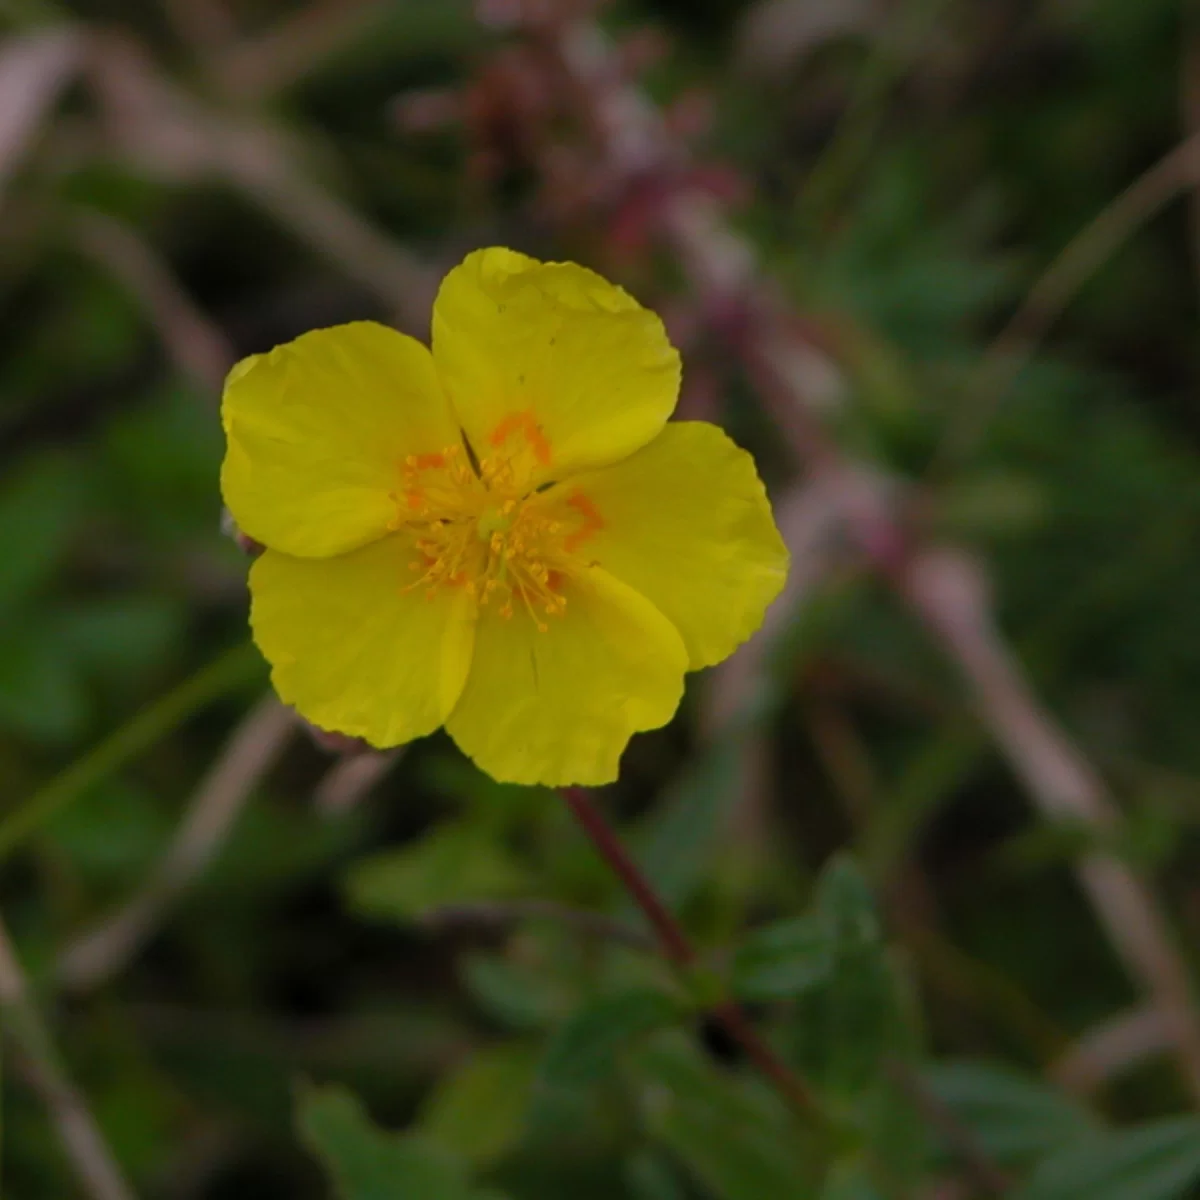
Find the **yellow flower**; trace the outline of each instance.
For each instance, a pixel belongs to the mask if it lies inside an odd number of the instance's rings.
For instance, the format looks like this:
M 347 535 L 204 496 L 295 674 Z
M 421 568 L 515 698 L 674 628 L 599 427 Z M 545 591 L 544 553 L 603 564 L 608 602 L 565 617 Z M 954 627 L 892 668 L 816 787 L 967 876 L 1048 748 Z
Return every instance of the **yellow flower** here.
M 751 459 L 712 424 L 667 422 L 677 399 L 680 364 L 659 319 L 595 273 L 570 263 L 546 264 L 502 248 L 474 252 L 444 279 L 434 306 L 432 352 L 412 338 L 368 321 L 317 330 L 233 368 L 222 401 L 227 450 L 221 476 L 224 499 L 243 532 L 268 547 L 250 568 L 251 624 L 280 697 L 316 725 L 384 746 L 405 742 L 442 726 L 483 770 L 503 781 L 557 785 L 611 782 L 631 734 L 669 722 L 681 698 L 684 673 L 719 662 L 754 631 L 785 580 L 787 557 Z

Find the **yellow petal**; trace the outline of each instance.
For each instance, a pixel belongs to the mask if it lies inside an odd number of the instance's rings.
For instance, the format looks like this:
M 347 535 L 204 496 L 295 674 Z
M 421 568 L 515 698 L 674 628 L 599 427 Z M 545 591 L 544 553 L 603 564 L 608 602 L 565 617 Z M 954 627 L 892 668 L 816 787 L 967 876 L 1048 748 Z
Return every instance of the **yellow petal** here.
M 687 656 L 677 631 L 647 600 L 603 571 L 592 568 L 570 579 L 564 590 L 568 602 L 564 614 L 545 618 L 546 632 L 539 631 L 531 617 L 520 609 L 506 622 L 490 607 L 481 610 L 470 674 L 461 699 L 448 720 L 447 731 L 480 768 L 502 782 L 551 785 L 602 784 L 616 779 L 621 755 L 633 732 L 659 727 L 670 720 L 680 701 Z
M 617 461 L 653 439 L 676 406 L 681 365 L 658 317 L 595 273 L 571 263 L 546 264 L 508 250 L 490 249 L 474 252 L 443 280 L 433 311 L 433 353 L 451 403 L 478 457 L 511 460 L 521 479 L 536 484 L 580 469 Z
M 228 444 L 221 477 L 224 499 L 241 530 L 267 546 L 294 555 L 318 557 L 341 553 L 384 535 L 397 507 L 391 494 L 402 486 L 400 472 L 406 456 L 440 452 L 461 442 L 427 348 L 411 338 L 369 321 L 312 331 L 268 353 L 243 360 L 229 373 L 221 411 Z
M 557 490 L 584 497 L 597 515 L 580 552 L 646 597 L 678 628 L 689 653 L 689 670 L 720 662 L 758 628 L 769 605 L 786 580 L 788 557 L 751 456 L 734 444 L 718 427 L 701 421 L 669 424 L 653 442 L 620 464 L 577 476 Z
M 462 691 L 470 659 L 474 624 L 474 603 L 461 588 L 441 588 L 430 599 L 421 588 L 410 588 L 412 551 L 409 536 L 396 533 L 346 555 L 324 559 L 295 558 L 268 549 L 250 568 L 251 622 L 255 640 L 272 667 L 272 681 L 280 698 L 319 728 L 362 738 L 383 748 L 429 733 L 443 723 Z

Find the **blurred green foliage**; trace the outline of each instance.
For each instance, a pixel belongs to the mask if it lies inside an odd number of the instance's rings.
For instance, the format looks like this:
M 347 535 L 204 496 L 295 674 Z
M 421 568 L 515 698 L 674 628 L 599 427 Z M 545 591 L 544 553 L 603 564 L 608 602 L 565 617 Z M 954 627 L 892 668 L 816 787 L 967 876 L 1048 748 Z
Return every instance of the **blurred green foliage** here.
M 673 727 L 634 741 L 620 785 L 601 798 L 644 871 L 697 940 L 703 966 L 681 979 L 655 953 L 636 912 L 552 794 L 492 784 L 435 736 L 382 768 L 366 794 L 309 738 L 285 730 L 200 870 L 108 977 L 72 985 L 63 955 L 152 882 L 189 805 L 262 694 L 265 676 L 246 643 L 245 559 L 220 529 L 218 382 L 222 363 L 320 325 L 364 315 L 416 325 L 398 246 L 442 267 L 473 246 L 502 242 L 595 263 L 671 315 L 685 305 L 675 265 L 640 245 L 619 259 L 596 218 L 539 191 L 552 147 L 524 144 L 516 117 L 487 89 L 516 38 L 456 0 L 307 5 L 280 0 L 8 1 L 0 15 L 0 173 L 0 908 L 68 1069 L 139 1196 L 193 1200 L 600 1200 L 864 1200 L 983 1193 L 963 1136 L 1021 1200 L 1170 1200 L 1200 1193 L 1200 1128 L 1176 1059 L 1161 1038 L 1106 1067 L 1100 1043 L 1146 999 L 1108 944 L 1071 871 L 1079 854 L 1110 852 L 1152 879 L 1192 982 L 1200 933 L 1200 457 L 1197 221 L 1188 196 L 1151 213 L 1094 270 L 973 438 L 954 443 L 980 400 L 990 346 L 1048 262 L 1131 182 L 1197 126 L 1179 96 L 1195 89 L 1200 28 L 1180 0 L 861 4 L 790 0 L 624 0 L 600 18 L 613 35 L 657 30 L 666 49 L 641 82 L 660 104 L 700 95 L 712 111 L 696 153 L 734 170 L 743 197 L 732 218 L 837 363 L 842 382 L 820 415 L 838 450 L 901 482 L 916 534 L 964 543 L 989 563 L 1000 627 L 1047 704 L 1116 794 L 1122 819 L 1105 832 L 1037 818 L 937 643 L 860 564 L 838 560 L 788 613 L 761 688 L 715 736 L 710 715 L 723 675 L 698 676 Z M 81 1194 L 8 1017 L 0 1158 L 5 1197 L 53 1200 Z M 702 339 L 685 346 L 688 381 L 714 381 L 717 412 L 783 494 L 792 468 L 742 372 Z M 827 1129 L 800 1123 L 709 1015 L 714 992 L 728 987 L 827 1108 Z

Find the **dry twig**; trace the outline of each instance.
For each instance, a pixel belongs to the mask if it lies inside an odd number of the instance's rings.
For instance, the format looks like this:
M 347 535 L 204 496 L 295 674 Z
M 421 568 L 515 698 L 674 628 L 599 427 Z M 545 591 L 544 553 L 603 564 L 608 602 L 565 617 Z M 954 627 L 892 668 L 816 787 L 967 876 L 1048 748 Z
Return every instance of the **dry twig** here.
M 1169 1031 L 1158 1008 L 1142 1007 L 1119 1015 L 1091 1029 L 1062 1055 L 1050 1068 L 1050 1074 L 1061 1087 L 1084 1098 L 1088 1097 L 1113 1077 L 1129 1066 L 1170 1047 Z
M 67 28 L 42 31 L 9 39 L 0 49 L 0 194 L 16 166 L 35 138 L 42 122 L 64 89 L 80 69 L 83 59 L 83 42 L 77 31 Z
M 404 753 L 404 746 L 385 751 L 371 751 L 342 755 L 328 770 L 318 783 L 313 796 L 314 807 L 325 817 L 341 816 L 352 810 L 391 769 Z
M 191 886 L 218 850 L 256 785 L 278 758 L 297 727 L 297 717 L 270 695 L 259 702 L 239 725 L 201 783 L 172 842 L 141 891 L 116 914 L 66 948 L 58 964 L 58 976 L 65 986 L 79 990 L 93 987 L 116 974 L 148 940 L 172 904 Z
M 148 243 L 132 227 L 98 212 L 81 209 L 74 215 L 73 232 L 82 251 L 113 275 L 142 306 L 148 320 L 157 330 L 172 362 L 183 375 L 191 379 L 202 393 L 219 396 L 225 376 L 235 357 L 229 340 L 200 309 Z
M 936 472 L 961 461 L 978 442 L 1023 366 L 1081 288 L 1127 239 L 1187 188 L 1200 186 L 1200 132 L 1181 142 L 1124 190 L 1069 242 L 1035 282 L 1021 304 L 989 348 L 979 369 L 979 380 L 969 401 L 955 410 L 961 417 L 952 423 L 937 456 Z

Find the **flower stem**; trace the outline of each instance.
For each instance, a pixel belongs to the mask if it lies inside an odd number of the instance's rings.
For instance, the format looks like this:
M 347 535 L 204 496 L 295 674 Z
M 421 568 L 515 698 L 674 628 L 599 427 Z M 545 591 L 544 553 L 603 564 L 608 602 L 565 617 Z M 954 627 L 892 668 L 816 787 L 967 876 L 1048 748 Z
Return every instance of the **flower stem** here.
M 559 790 L 570 811 L 597 851 L 621 881 L 651 926 L 666 958 L 682 970 L 696 965 L 698 955 L 681 926 L 655 891 L 584 788 L 566 787 Z M 809 1086 L 780 1059 L 754 1028 L 739 1004 L 734 999 L 725 999 L 712 1008 L 711 1013 L 761 1073 L 766 1076 L 798 1113 L 822 1126 L 827 1120 Z

